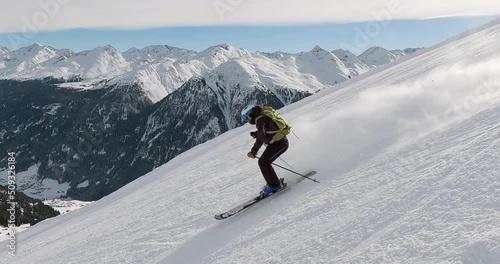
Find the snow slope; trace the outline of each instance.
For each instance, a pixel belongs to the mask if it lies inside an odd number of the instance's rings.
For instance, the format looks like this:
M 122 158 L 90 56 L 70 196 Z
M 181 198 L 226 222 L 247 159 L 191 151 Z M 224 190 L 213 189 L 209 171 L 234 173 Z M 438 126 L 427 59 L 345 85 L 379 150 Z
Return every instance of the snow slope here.
M 0 241 L 3 241 L 8 240 L 10 236 L 10 232 L 9 228 L 0 225 Z M 22 232 L 26 230 L 30 227 L 30 224 L 24 224 L 18 227 L 15 227 L 15 232 L 18 233 Z
M 281 110 L 293 126 L 300 140 L 290 136 L 291 148 L 282 157 L 297 170 L 304 171 L 314 168 L 321 184 L 304 181 L 297 183 L 297 176 L 279 170 L 289 183 L 290 189 L 233 218 L 222 221 L 213 220 L 214 215 L 254 195 L 263 184 L 256 162 L 244 157 L 253 142 L 247 133 L 253 129 L 247 125 L 194 148 L 110 195 L 79 210 L 42 222 L 19 234 L 16 263 L 453 263 L 500 263 L 500 129 L 500 55 L 500 20 L 421 52 L 417 56 L 340 85 L 342 89 L 325 90 Z M 8 260 L 5 247 L 0 247 L 0 255 Z

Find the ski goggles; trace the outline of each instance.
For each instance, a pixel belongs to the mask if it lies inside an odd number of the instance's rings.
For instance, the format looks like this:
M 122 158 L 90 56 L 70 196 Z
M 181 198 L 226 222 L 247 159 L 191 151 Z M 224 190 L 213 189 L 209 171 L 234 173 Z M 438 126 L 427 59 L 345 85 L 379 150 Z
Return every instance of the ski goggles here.
M 251 114 L 251 110 L 248 111 L 242 115 L 241 119 L 243 123 L 246 123 L 249 119 L 249 115 Z

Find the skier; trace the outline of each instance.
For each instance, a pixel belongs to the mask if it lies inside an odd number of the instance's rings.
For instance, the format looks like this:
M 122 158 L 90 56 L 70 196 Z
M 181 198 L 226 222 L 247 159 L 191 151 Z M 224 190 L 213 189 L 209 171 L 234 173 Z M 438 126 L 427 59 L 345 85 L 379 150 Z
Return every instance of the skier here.
M 267 145 L 266 149 L 259 159 L 258 163 L 262 174 L 267 184 L 262 191 L 263 195 L 268 195 L 280 190 L 283 186 L 271 164 L 282 154 L 288 149 L 289 143 L 286 134 L 288 134 L 291 129 L 276 111 L 269 107 L 264 107 L 256 105 L 250 105 L 241 111 L 242 122 L 256 125 L 257 131 L 251 132 L 250 135 L 257 140 L 256 141 L 251 150 L 247 155 L 250 158 L 255 158 L 263 143 Z M 281 129 L 277 123 L 280 123 L 283 127 Z M 276 116 L 276 118 L 270 118 Z M 268 113 L 273 113 L 273 115 Z

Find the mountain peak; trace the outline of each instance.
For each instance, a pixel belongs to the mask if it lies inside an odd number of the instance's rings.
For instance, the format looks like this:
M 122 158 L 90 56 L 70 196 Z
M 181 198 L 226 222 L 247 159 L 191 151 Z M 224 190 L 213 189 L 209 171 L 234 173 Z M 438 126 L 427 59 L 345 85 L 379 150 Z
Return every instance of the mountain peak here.
M 102 54 L 106 53 L 111 54 L 122 54 L 112 46 L 110 45 L 106 45 L 104 46 L 100 46 L 95 48 L 91 50 L 87 50 L 79 52 L 75 55 L 80 56 L 86 56 L 90 54 Z
M 242 49 L 236 48 L 228 44 L 219 44 L 217 45 L 211 46 L 208 48 L 199 53 L 199 54 L 203 55 L 204 54 L 213 54 L 211 55 L 220 54 L 228 54 L 240 52 Z
M 193 54 L 197 52 L 190 50 L 176 47 L 167 45 L 150 45 L 152 46 L 147 46 L 140 50 L 141 51 L 147 53 L 151 53 L 167 55 L 165 56 L 169 57 L 173 57 L 171 56 L 166 56 L 168 55 L 172 55 L 177 54 L 179 57 L 179 54 Z
M 41 47 L 45 46 L 38 43 L 33 43 L 35 44 L 32 44 L 26 47 L 27 48 L 35 48 Z
M 370 66 L 378 66 L 389 63 L 397 59 L 397 56 L 396 56 L 392 53 L 386 49 L 378 46 L 373 46 L 368 49 L 359 56 L 359 59 L 365 63 Z
M 209 48 L 210 49 L 215 49 L 219 48 L 227 50 L 233 49 L 235 48 L 230 45 L 225 43 L 223 44 L 221 44 L 215 45 Z
M 141 51 L 137 48 L 135 47 L 131 47 L 133 48 L 130 48 L 123 53 L 131 53 Z
M 165 48 L 171 51 L 185 51 L 191 53 L 197 53 L 194 51 L 189 49 L 181 48 L 173 46 L 167 45 L 163 45 Z
M 115 48 L 109 45 L 105 45 L 107 46 L 99 46 L 90 50 L 87 50 L 79 52 L 75 55 L 80 56 L 85 56 L 91 54 L 110 53 L 119 53 Z
M 214 68 L 223 63 L 231 59 L 236 58 L 249 57 L 252 55 L 247 51 L 240 48 L 236 48 L 230 45 L 226 44 L 220 44 L 218 45 L 212 46 L 205 50 L 199 53 L 197 53 L 194 59 L 202 60 L 210 68 Z
M 113 52 L 118 52 L 117 49 L 110 45 L 106 45 L 102 47 L 98 47 L 97 49 L 99 49 L 100 48 L 106 50 L 104 51 Z
M 286 58 L 292 56 L 292 54 L 280 51 L 272 52 L 264 52 L 258 51 L 255 53 L 266 57 L 272 59 L 281 59 Z
M 362 53 L 378 52 L 389 52 L 388 50 L 382 47 L 378 46 L 373 46 L 369 48 L 364 52 Z
M 158 63 L 168 61 L 176 60 L 196 54 L 196 52 L 191 50 L 185 49 L 180 48 L 167 45 L 150 45 L 152 46 L 147 46 L 141 49 L 132 48 L 123 53 L 124 58 L 128 61 L 133 64 L 140 65 L 144 65 L 152 63 Z
M 173 48 L 167 45 L 149 45 L 151 46 L 147 46 L 140 50 L 143 51 L 151 51 L 166 50 L 170 50 Z
M 309 52 L 311 53 L 326 52 L 330 53 L 328 51 L 322 48 L 318 45 L 317 45 Z
M 22 47 L 15 51 L 18 53 L 27 53 L 38 52 L 45 49 L 51 52 L 54 52 L 58 50 L 54 48 L 49 46 L 43 45 L 36 43 L 33 44 L 25 47 Z
M 326 57 L 324 56 L 331 57 L 335 57 L 333 54 L 326 50 L 322 48 L 318 45 L 317 44 L 314 48 L 309 51 L 305 52 L 301 52 L 297 54 L 296 55 L 300 57 Z

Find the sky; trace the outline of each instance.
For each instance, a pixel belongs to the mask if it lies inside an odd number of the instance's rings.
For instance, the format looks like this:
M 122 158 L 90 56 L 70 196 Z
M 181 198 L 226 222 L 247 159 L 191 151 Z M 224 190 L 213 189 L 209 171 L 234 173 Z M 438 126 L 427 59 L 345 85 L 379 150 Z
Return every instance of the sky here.
M 485 0 L 468 1 L 458 0 L 448 3 L 436 3 L 430 0 L 413 1 L 405 0 L 359 0 L 355 1 L 313 0 L 212 0 L 208 1 L 194 0 L 175 1 L 145 0 L 141 1 L 123 0 L 109 0 L 105 1 L 89 0 L 40 0 L 35 4 L 29 4 L 24 1 L 13 2 L 11 8 L 0 10 L 0 45 L 12 50 L 35 43 L 61 48 L 69 48 L 75 51 L 89 50 L 98 46 L 111 45 L 121 51 L 134 47 L 139 48 L 151 45 L 170 45 L 200 51 L 214 45 L 225 43 L 252 51 L 281 51 L 294 53 L 311 50 L 316 44 L 328 50 L 343 48 L 358 54 L 371 46 L 381 46 L 389 49 L 430 46 L 466 30 L 488 22 L 500 14 L 500 6 L 497 1 Z
M 364 29 L 369 22 L 356 23 L 291 26 L 217 26 L 195 27 L 173 27 L 152 29 L 130 30 L 113 30 L 81 29 L 39 33 L 22 46 L 38 43 L 58 48 L 70 48 L 75 51 L 89 50 L 98 46 L 111 45 L 121 51 L 125 51 L 132 47 L 142 48 L 151 45 L 168 45 L 200 51 L 214 45 L 225 43 L 254 52 L 259 51 L 271 52 L 280 50 L 286 52 L 294 53 L 311 50 L 316 44 L 328 50 L 343 48 L 358 54 L 368 48 L 375 45 L 390 49 L 401 49 L 411 47 L 427 47 L 438 43 L 459 33 L 486 23 L 492 20 L 492 17 L 463 17 L 461 18 L 446 18 L 426 20 L 400 20 L 392 21 L 375 37 L 371 37 L 366 41 L 356 41 L 356 36 L 363 36 Z M 0 34 L 0 45 L 13 49 L 10 42 L 11 34 Z

